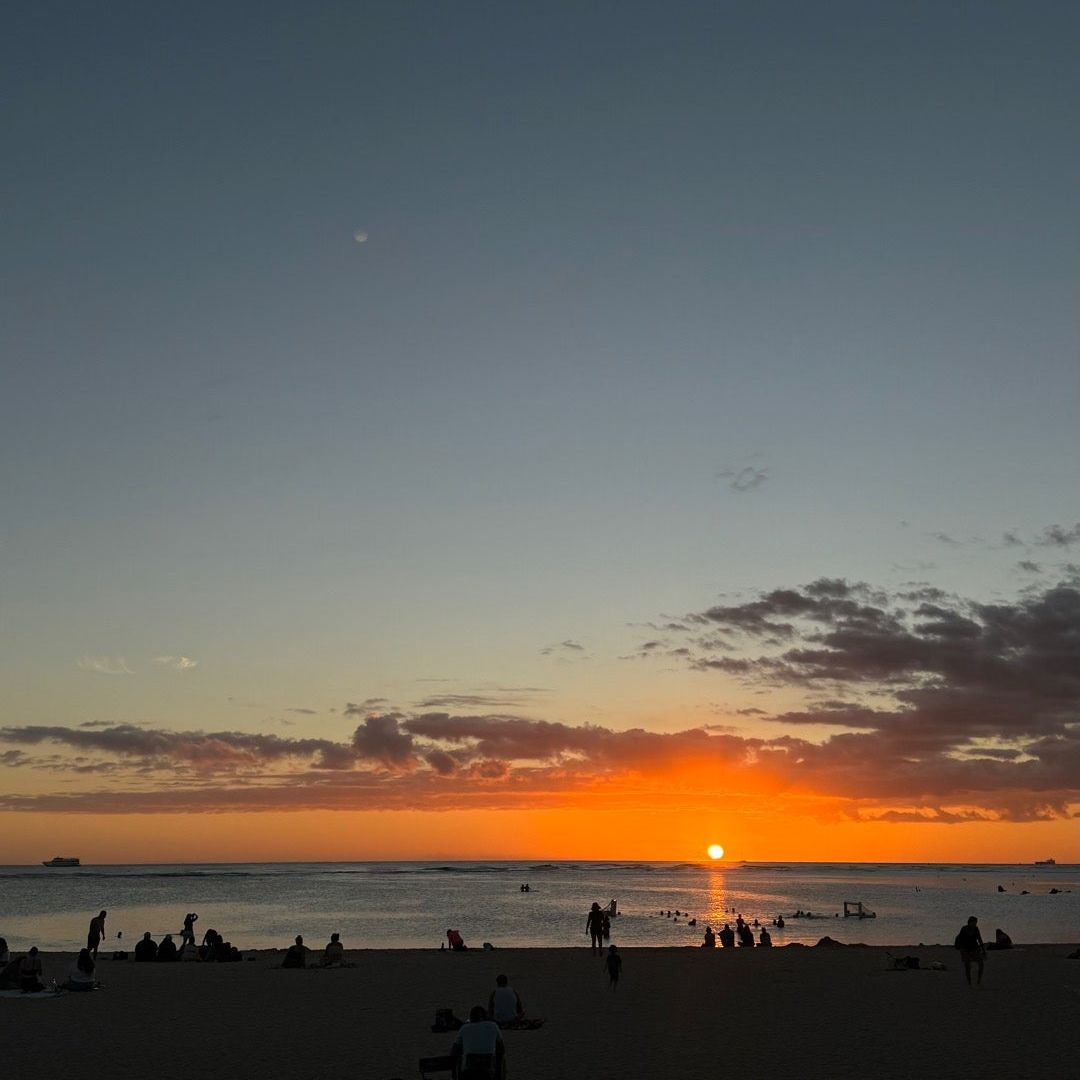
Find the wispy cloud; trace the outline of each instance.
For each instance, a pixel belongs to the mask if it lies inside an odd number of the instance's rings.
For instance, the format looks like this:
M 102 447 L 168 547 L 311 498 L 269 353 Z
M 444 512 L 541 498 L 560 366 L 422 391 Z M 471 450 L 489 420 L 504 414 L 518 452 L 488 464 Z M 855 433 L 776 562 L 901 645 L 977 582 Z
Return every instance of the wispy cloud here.
M 179 671 L 190 671 L 195 669 L 198 665 L 198 661 L 186 656 L 181 656 L 164 655 L 155 657 L 153 663 Z
M 768 468 L 748 465 L 738 468 L 727 468 L 720 470 L 715 474 L 717 479 L 726 480 L 729 488 L 735 492 L 744 493 L 757 489 L 770 479 L 770 472 Z
M 123 656 L 100 656 L 82 655 L 76 662 L 77 667 L 84 671 L 104 675 L 130 675 L 134 674 Z

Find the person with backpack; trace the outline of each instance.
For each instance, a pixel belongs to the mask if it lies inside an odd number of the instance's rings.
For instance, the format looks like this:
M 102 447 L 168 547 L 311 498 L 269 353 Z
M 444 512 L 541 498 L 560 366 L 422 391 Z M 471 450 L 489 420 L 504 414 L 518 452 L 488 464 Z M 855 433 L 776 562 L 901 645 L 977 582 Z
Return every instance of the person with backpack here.
M 985 949 L 977 923 L 977 917 L 972 914 L 957 934 L 954 943 L 955 947 L 959 950 L 967 982 L 971 986 L 971 967 L 973 963 L 977 964 L 977 982 L 980 986 L 984 969 Z

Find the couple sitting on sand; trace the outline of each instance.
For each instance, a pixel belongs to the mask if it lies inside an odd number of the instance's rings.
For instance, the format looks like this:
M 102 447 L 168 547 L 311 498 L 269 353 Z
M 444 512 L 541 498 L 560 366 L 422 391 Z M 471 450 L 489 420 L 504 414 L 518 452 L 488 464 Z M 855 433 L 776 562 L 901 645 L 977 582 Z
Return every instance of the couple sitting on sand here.
M 285 968 L 304 968 L 308 966 L 307 958 L 311 950 L 304 944 L 302 935 L 297 935 L 294 944 L 288 948 L 281 966 Z M 325 946 L 320 967 L 344 967 L 344 948 L 340 940 L 340 934 L 335 932 L 331 936 L 329 943 Z

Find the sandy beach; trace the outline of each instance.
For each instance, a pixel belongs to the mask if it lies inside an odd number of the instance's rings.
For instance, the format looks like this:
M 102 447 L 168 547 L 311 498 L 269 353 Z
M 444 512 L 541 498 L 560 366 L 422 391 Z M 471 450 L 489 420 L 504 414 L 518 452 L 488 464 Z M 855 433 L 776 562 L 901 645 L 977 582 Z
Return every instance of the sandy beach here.
M 967 987 L 955 950 L 946 947 L 740 950 L 625 949 L 622 983 L 611 993 L 599 961 L 586 949 L 474 950 L 459 955 L 433 951 L 349 951 L 350 969 L 279 970 L 281 953 L 261 952 L 238 964 L 139 964 L 101 959 L 98 968 L 105 990 L 45 1000 L 0 999 L 0 1026 L 8 1075 L 68 1078 L 75 1075 L 182 1080 L 204 1077 L 385 1080 L 416 1077 L 418 1057 L 448 1052 L 453 1036 L 431 1033 L 435 1010 L 446 1006 L 462 1017 L 472 1004 L 486 1001 L 496 975 L 504 971 L 523 998 L 529 1015 L 546 1018 L 542 1030 L 505 1033 L 510 1080 L 754 1077 L 832 1080 L 839 1077 L 1058 1078 L 1076 1074 L 1075 1026 L 1080 1008 L 1080 962 L 1064 959 L 1072 947 L 1041 944 L 989 955 L 982 988 Z M 889 971 L 889 952 L 945 962 L 949 970 Z M 53 953 L 45 957 L 46 978 L 61 978 L 73 956 Z

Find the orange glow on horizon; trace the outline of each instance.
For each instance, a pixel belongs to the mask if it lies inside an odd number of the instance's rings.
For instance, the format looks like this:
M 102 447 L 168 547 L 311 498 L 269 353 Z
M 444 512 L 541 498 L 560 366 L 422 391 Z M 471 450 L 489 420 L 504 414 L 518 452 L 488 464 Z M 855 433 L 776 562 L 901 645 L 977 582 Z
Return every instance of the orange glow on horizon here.
M 411 860 L 619 860 L 708 862 L 703 856 L 711 836 L 725 835 L 725 863 L 742 861 L 959 862 L 1029 863 L 1052 854 L 1061 862 L 1078 861 L 1075 821 L 1061 820 L 1028 823 L 892 824 L 765 813 L 757 807 L 747 814 L 730 807 L 717 811 L 570 808 L 535 810 L 382 811 L 378 812 L 316 811 L 206 814 L 114 815 L 0 814 L 0 863 L 33 864 L 57 854 L 77 855 L 86 863 L 122 863 Z

